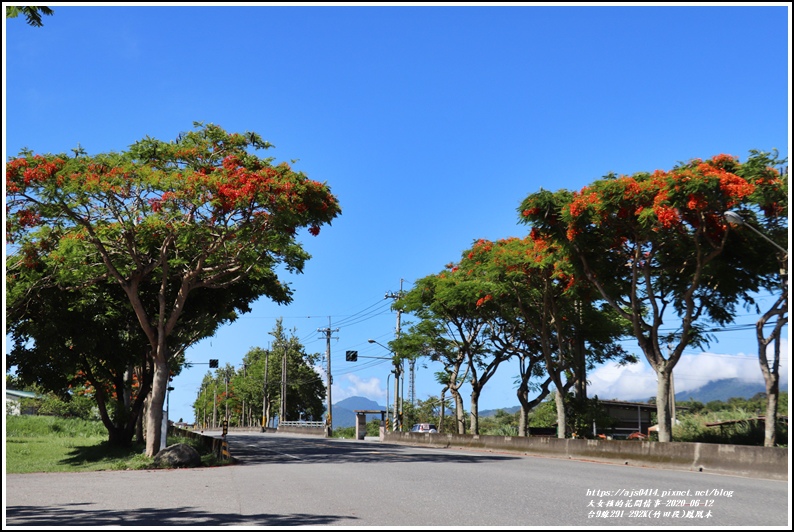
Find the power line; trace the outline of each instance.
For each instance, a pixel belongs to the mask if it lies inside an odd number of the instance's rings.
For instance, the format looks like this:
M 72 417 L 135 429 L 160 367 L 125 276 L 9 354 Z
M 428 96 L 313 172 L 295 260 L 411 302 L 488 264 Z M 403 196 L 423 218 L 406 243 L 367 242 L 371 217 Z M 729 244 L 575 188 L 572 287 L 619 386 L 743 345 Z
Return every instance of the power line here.
M 351 325 L 350 321 L 365 317 L 359 315 L 371 315 L 376 312 L 382 310 L 382 308 L 371 310 L 374 307 L 378 306 L 383 307 L 385 302 L 382 299 L 363 309 L 336 322 L 334 325 L 339 326 L 344 326 Z M 363 314 L 367 311 L 371 311 L 368 314 Z M 388 303 L 385 305 L 388 306 Z

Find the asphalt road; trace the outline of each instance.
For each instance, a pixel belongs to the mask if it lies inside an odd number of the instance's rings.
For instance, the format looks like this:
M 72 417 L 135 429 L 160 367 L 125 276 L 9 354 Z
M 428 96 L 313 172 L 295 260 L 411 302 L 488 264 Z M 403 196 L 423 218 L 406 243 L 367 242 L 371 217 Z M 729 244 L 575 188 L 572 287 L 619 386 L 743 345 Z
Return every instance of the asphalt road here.
M 200 527 L 211 526 L 268 527 L 430 527 L 458 529 L 468 527 L 670 527 L 739 527 L 791 529 L 790 483 L 702 473 L 663 470 L 467 450 L 446 450 L 401 446 L 371 441 L 355 441 L 256 433 L 228 435 L 230 452 L 241 462 L 231 466 L 194 469 L 5 475 L 4 529 L 18 527 Z

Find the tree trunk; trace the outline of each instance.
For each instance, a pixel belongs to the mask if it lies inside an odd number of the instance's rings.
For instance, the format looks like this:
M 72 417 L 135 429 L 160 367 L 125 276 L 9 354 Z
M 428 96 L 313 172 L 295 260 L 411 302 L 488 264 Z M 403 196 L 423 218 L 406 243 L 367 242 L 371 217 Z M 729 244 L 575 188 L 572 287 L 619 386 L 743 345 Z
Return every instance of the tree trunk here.
M 479 421 L 478 410 L 479 390 L 473 390 L 471 394 L 470 421 L 470 434 L 479 434 Z
M 456 429 L 458 434 L 465 434 L 465 424 L 463 403 L 461 395 L 459 394 L 457 390 L 453 388 L 450 390 L 452 394 L 455 401 L 456 419 Z
M 778 407 L 779 389 L 778 376 L 774 375 L 766 383 L 767 403 L 765 421 L 764 447 L 774 447 L 776 444 L 776 426 Z
M 525 437 L 529 435 L 528 430 L 528 416 L 529 412 L 524 403 L 521 403 L 520 408 L 519 420 L 518 435 Z
M 656 399 L 658 435 L 659 442 L 668 442 L 672 441 L 672 430 L 670 402 L 670 394 L 671 372 L 657 369 L 657 395 Z
M 574 358 L 577 362 L 574 366 L 575 381 L 575 392 L 578 403 L 580 407 L 584 407 L 587 397 L 587 368 L 585 346 L 585 339 L 582 331 L 583 325 L 583 305 L 581 300 L 575 302 L 576 310 L 577 324 L 574 341 Z
M 147 415 L 146 442 L 146 456 L 151 457 L 155 456 L 160 449 L 162 430 L 163 408 L 165 400 L 165 392 L 168 385 L 169 370 L 165 358 L 161 353 L 157 353 L 155 357 L 154 366 L 154 376 L 150 403 Z
M 565 410 L 564 395 L 558 386 L 555 390 L 555 399 L 557 414 L 557 437 L 560 439 L 566 439 L 566 423 L 567 425 Z
M 767 403 L 765 419 L 764 442 L 764 447 L 772 447 L 776 446 L 777 428 L 777 417 L 779 397 L 779 372 L 780 350 L 780 332 L 787 319 L 785 312 L 787 308 L 787 298 L 785 293 L 764 315 L 756 324 L 756 332 L 760 367 L 764 378 L 767 397 Z M 768 338 L 764 336 L 764 327 L 771 318 L 777 314 L 777 320 L 774 330 Z M 772 363 L 770 367 L 767 351 L 770 341 L 774 339 L 774 351 L 772 357 Z

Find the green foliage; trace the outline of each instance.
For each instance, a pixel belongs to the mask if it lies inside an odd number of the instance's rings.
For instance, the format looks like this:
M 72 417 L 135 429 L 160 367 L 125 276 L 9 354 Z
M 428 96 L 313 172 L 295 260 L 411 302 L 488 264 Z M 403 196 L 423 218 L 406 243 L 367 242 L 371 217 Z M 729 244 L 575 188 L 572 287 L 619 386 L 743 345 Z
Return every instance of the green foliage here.
M 142 376 L 143 396 L 152 390 L 147 427 L 148 455 L 156 452 L 169 372 L 180 369 L 185 349 L 240 313 L 248 312 L 252 302 L 264 296 L 280 304 L 292 301 L 292 290 L 278 279 L 278 272 L 300 273 L 310 256 L 298 240 L 299 229 L 315 236 L 342 211 L 327 185 L 311 179 L 287 165 L 248 152 L 273 147 L 254 132 L 230 133 L 213 124 L 194 123 L 194 130 L 180 134 L 171 142 L 147 137 L 133 144 L 127 152 L 89 156 L 80 148 L 68 154 L 31 155 L 29 151 L 7 162 L 6 185 L 7 240 L 14 250 L 7 260 L 8 288 L 18 312 L 13 323 L 33 322 L 24 305 L 47 289 L 46 301 L 35 307 L 39 315 L 54 316 L 57 310 L 46 306 L 50 299 L 59 301 L 57 291 L 78 293 L 79 304 L 94 303 L 97 297 L 122 303 L 128 312 L 117 311 L 102 340 L 130 331 L 132 339 L 145 339 L 146 349 L 133 349 L 128 344 L 110 354 L 102 349 L 90 368 L 79 368 L 88 376 L 109 358 L 122 359 L 132 366 L 151 368 L 151 375 Z M 34 351 L 43 339 L 74 340 L 80 337 L 60 338 L 55 330 L 42 335 L 30 327 L 17 333 L 20 351 L 30 337 L 35 339 Z M 99 394 L 108 380 L 119 380 L 120 364 L 114 364 L 112 376 L 93 384 Z M 97 351 L 81 345 L 78 354 L 84 356 Z M 75 302 L 74 298 L 62 301 L 59 309 Z M 92 299 L 81 298 L 87 286 Z M 115 382 L 117 401 L 123 396 Z M 113 295 L 111 286 L 124 294 Z M 161 298 L 170 303 L 162 308 Z M 88 317 L 104 314 L 87 312 Z
M 95 402 L 90 398 L 84 395 L 77 395 L 71 394 L 67 395 L 65 399 L 52 393 L 47 393 L 39 390 L 40 398 L 21 398 L 20 405 L 23 411 L 30 409 L 37 415 L 44 416 L 54 416 L 64 418 L 77 418 L 86 420 L 97 421 L 99 420 Z
M 227 405 L 229 410 L 229 422 L 231 426 L 261 425 L 263 401 L 267 401 L 271 416 L 277 415 L 281 401 L 281 371 L 283 359 L 286 355 L 287 367 L 286 420 L 310 419 L 321 420 L 325 409 L 324 402 L 326 387 L 321 377 L 314 369 L 319 360 L 319 354 L 306 352 L 295 333 L 284 328 L 279 318 L 269 334 L 274 338 L 271 348 L 252 347 L 243 357 L 242 367 L 227 366 L 216 370 L 214 374 L 208 372 L 202 381 L 201 390 L 193 406 L 197 422 L 211 425 L 214 399 L 217 413 L 216 420 L 218 425 L 225 415 Z M 265 383 L 265 372 L 267 368 L 267 383 Z M 228 377 L 228 396 L 226 385 Z
M 6 416 L 6 438 L 35 438 L 49 435 L 55 438 L 80 438 L 89 439 L 106 437 L 106 432 L 100 422 L 81 419 L 70 418 L 66 419 L 52 416 L 40 415 L 23 415 L 19 416 Z
M 367 436 L 375 437 L 380 436 L 380 432 L 381 422 L 379 419 L 373 419 L 368 422 L 366 426 Z
M 27 24 L 34 27 L 39 27 L 43 26 L 42 15 L 52 16 L 54 12 L 51 8 L 44 6 L 6 6 L 6 18 L 9 19 L 18 17 L 21 14 L 25 16 Z
M 332 437 L 342 439 L 355 439 L 355 427 L 344 427 L 342 428 L 336 428 L 333 430 Z
M 145 456 L 143 444 L 134 444 L 124 447 L 108 445 L 106 429 L 101 422 L 71 418 L 67 419 L 44 416 L 7 416 L 5 425 L 6 433 L 6 473 L 65 472 L 141 469 L 154 469 L 153 458 Z M 193 439 L 169 436 L 166 444 L 186 443 L 197 449 L 202 458 L 202 466 L 221 465 L 211 450 L 202 446 Z
M 739 408 L 734 408 L 713 412 L 702 412 L 687 414 L 682 414 L 677 416 L 678 423 L 673 427 L 673 436 L 676 441 L 730 444 L 739 445 L 764 445 L 764 421 L 758 420 L 755 413 Z M 787 423 L 777 422 L 777 434 L 779 442 L 787 442 Z M 713 426 L 706 425 L 725 421 L 737 422 L 728 424 Z
M 766 414 L 766 393 L 759 393 L 748 399 L 739 397 L 730 398 L 726 401 L 716 400 L 703 404 L 696 401 L 679 401 L 676 405 L 684 408 L 677 410 L 677 424 L 672 428 L 675 441 L 735 444 L 740 445 L 764 445 L 764 422 L 755 419 Z M 788 425 L 780 420 L 777 425 L 777 441 L 779 446 L 786 446 Z M 781 412 L 788 412 L 788 392 L 781 392 L 778 398 L 778 405 Z M 706 424 L 738 420 L 734 423 L 710 427 Z
M 342 428 L 336 428 L 333 430 L 332 437 L 342 439 L 355 439 L 355 427 L 344 427 Z M 380 434 L 380 419 L 374 419 L 366 423 L 366 436 L 371 437 L 378 437 Z
M 493 416 L 483 417 L 480 418 L 480 434 L 486 435 L 507 436 L 518 436 L 518 431 L 520 411 L 511 414 L 500 408 Z
M 557 423 L 557 418 L 556 403 L 552 397 L 549 399 L 542 402 L 538 405 L 529 413 L 528 418 L 530 427 L 549 428 L 555 427 Z
M 734 210 L 773 231 L 782 242 L 787 225 L 787 181 L 771 166 L 782 161 L 767 153 L 752 151 L 746 162 L 740 163 L 737 158 L 722 153 L 706 161 L 698 159 L 679 164 L 669 171 L 640 172 L 630 176 L 609 175 L 595 181 L 578 192 L 534 193 L 521 203 L 521 221 L 530 225 L 537 238 L 548 238 L 577 263 L 577 268 L 621 317 L 630 321 L 639 346 L 653 368 L 667 375 L 674 368 L 685 348 L 706 347 L 712 339 L 708 330 L 732 321 L 740 304 L 753 304 L 752 294 L 769 287 L 771 278 L 779 283 L 779 262 L 760 237 L 730 226 L 724 219 L 726 210 Z M 660 404 L 660 441 L 670 441 L 668 404 Z M 673 320 L 681 324 L 679 328 L 662 332 L 659 327 Z
M 407 432 L 414 424 L 421 423 L 430 423 L 435 424 L 439 432 L 454 433 L 456 430 L 452 402 L 448 397 L 444 402 L 446 413 L 444 417 L 443 426 L 440 425 L 441 401 L 439 397 L 435 396 L 431 396 L 424 400 L 418 399 L 414 405 L 409 402 L 403 403 L 403 427 Z

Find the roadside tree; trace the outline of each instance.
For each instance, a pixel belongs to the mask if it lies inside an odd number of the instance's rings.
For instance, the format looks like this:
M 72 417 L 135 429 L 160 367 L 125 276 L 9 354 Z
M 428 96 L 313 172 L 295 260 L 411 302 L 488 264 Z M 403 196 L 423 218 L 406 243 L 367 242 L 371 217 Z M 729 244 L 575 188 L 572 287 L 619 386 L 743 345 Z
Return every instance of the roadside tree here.
M 743 253 L 750 248 L 760 254 L 765 266 L 761 271 L 763 288 L 771 294 L 779 293 L 771 306 L 764 310 L 756 324 L 756 339 L 760 366 L 765 383 L 766 395 L 764 446 L 776 446 L 777 438 L 781 348 L 781 334 L 788 321 L 788 253 L 783 251 L 788 249 L 788 173 L 781 175 L 774 167 L 785 163 L 785 159 L 779 161 L 777 152 L 771 153 L 753 151 L 751 156 L 737 173 L 756 185 L 751 197 L 752 203 L 740 211 L 734 211 L 743 220 L 740 225 L 731 224 L 731 233 L 727 246 L 731 251 Z M 743 226 L 748 224 L 752 227 L 749 231 Z M 773 328 L 766 333 L 769 324 Z M 770 245 L 767 238 L 775 244 Z M 757 224 L 761 229 L 754 229 Z
M 286 378 L 286 407 L 285 420 L 311 419 L 321 420 L 325 409 L 324 400 L 326 388 L 321 377 L 314 368 L 319 364 L 320 354 L 307 354 L 298 339 L 283 328 L 282 320 L 278 319 L 270 334 L 275 338 L 271 348 L 252 347 L 244 356 L 242 364 L 236 368 L 230 365 L 206 376 L 193 406 L 197 419 L 205 419 L 204 423 L 210 423 L 214 399 L 217 413 L 215 423 L 219 423 L 226 414 L 227 403 L 229 408 L 229 421 L 231 425 L 242 426 L 257 425 L 267 427 L 282 403 L 282 379 Z M 227 386 L 226 379 L 228 371 L 228 404 L 226 400 Z M 282 372 L 286 364 L 286 375 Z
M 246 150 L 272 147 L 256 133 L 230 134 L 217 126 L 195 123 L 195 129 L 168 143 L 147 137 L 133 144 L 127 152 L 88 156 L 79 148 L 73 155 L 25 155 L 8 161 L 6 174 L 7 240 L 24 254 L 23 266 L 43 256 L 63 266 L 51 278 L 52 285 L 72 289 L 112 280 L 123 289 L 146 339 L 153 372 L 151 397 L 147 413 L 146 454 L 151 457 L 159 451 L 162 411 L 173 353 L 169 342 L 197 290 L 223 290 L 242 283 L 257 297 L 265 296 L 279 303 L 291 302 L 291 289 L 277 278 L 277 268 L 300 273 L 309 256 L 297 240 L 298 229 L 306 228 L 315 236 L 341 212 L 327 185 L 311 180 L 285 163 L 274 165 L 272 159 L 261 159 Z M 65 251 L 69 242 L 79 242 L 92 251 L 84 255 Z M 147 288 L 158 287 L 153 295 Z
M 412 325 L 396 340 L 389 342 L 394 351 L 400 353 L 423 353 L 432 360 L 443 364 L 446 383 L 455 403 L 456 429 L 458 434 L 466 433 L 464 408 L 460 390 L 470 369 L 469 361 L 483 352 L 487 340 L 483 333 L 486 324 L 475 311 L 475 302 L 471 301 L 471 285 L 458 275 L 456 269 L 451 265 L 438 274 L 429 275 L 415 282 L 413 287 L 394 303 L 393 307 L 417 317 L 419 321 Z
M 480 239 L 464 256 L 459 268 L 476 274 L 491 292 L 478 300 L 476 305 L 486 312 L 490 310 L 489 329 L 492 333 L 491 344 L 501 345 L 509 352 L 515 350 L 528 355 L 521 362 L 529 362 L 529 372 L 544 370 L 549 380 L 539 385 L 540 392 L 532 404 L 533 407 L 546 396 L 549 384 L 553 384 L 558 410 L 558 437 L 566 438 L 567 392 L 575 383 L 581 383 L 578 401 L 584 404 L 587 369 L 611 359 L 624 363 L 634 361 L 617 342 L 627 331 L 625 322 L 607 308 L 597 308 L 593 303 L 593 290 L 587 283 L 577 282 L 578 275 L 565 253 L 550 238 L 533 231 L 528 237 L 503 239 L 495 242 Z
M 777 190 L 780 186 L 780 179 L 756 180 L 742 173 L 743 165 L 733 156 L 719 155 L 707 161 L 694 160 L 667 171 L 620 176 L 608 175 L 575 193 L 542 191 L 528 196 L 521 205 L 522 220 L 540 232 L 551 237 L 581 264 L 583 273 L 612 307 L 631 323 L 633 334 L 657 377 L 657 410 L 660 442 L 671 441 L 670 385 L 673 369 L 687 347 L 709 345 L 708 328 L 732 321 L 737 303 L 750 300 L 749 294 L 760 288 L 765 263 L 756 251 L 725 252 L 729 234 L 723 214 L 726 210 L 754 206 L 762 210 L 774 207 L 758 189 Z
M 12 339 L 7 361 L 22 382 L 40 387 L 65 399 L 73 398 L 77 389 L 95 403 L 112 445 L 128 445 L 135 434 L 142 441 L 142 418 L 152 381 L 153 369 L 148 356 L 149 344 L 121 287 L 115 282 L 107 280 L 67 289 L 59 287 L 56 281 L 62 262 L 57 254 L 51 256 L 40 254 L 29 256 L 23 252 L 7 257 L 6 294 L 7 332 Z M 245 285 L 239 284 L 221 292 L 204 290 L 196 290 L 180 321 L 180 327 L 173 332 L 169 340 L 171 352 L 170 375 L 177 375 L 187 347 L 199 340 L 212 335 L 219 326 L 235 319 L 238 311 L 245 310 L 256 295 Z M 156 301 L 157 288 L 152 283 L 141 287 L 141 292 L 150 294 L 140 299 L 150 305 Z M 93 248 L 84 245 L 68 251 L 88 259 Z

